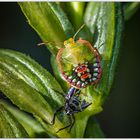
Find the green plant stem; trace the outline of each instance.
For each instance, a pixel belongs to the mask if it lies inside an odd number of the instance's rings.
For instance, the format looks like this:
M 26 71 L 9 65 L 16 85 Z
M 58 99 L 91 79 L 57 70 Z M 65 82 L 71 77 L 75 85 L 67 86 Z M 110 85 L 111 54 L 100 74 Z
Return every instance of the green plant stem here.
M 99 124 L 97 120 L 94 116 L 91 116 L 88 121 L 87 128 L 86 126 L 85 136 L 83 137 L 88 138 L 104 138 L 105 136 L 102 130 L 101 129 Z
M 75 30 L 75 33 L 84 23 L 84 18 L 83 20 L 85 9 L 85 2 L 64 2 L 59 4 L 61 5 L 61 6 L 67 15 L 73 26 Z M 92 36 L 88 28 L 86 26 L 77 34 L 76 38 L 78 39 L 80 37 L 91 42 L 92 42 Z M 73 37 L 72 35 L 71 37 Z
M 75 28 L 75 30 L 78 30 L 79 28 L 83 23 L 83 17 L 85 5 L 85 2 L 61 2 L 60 4 L 63 9 L 72 23 Z

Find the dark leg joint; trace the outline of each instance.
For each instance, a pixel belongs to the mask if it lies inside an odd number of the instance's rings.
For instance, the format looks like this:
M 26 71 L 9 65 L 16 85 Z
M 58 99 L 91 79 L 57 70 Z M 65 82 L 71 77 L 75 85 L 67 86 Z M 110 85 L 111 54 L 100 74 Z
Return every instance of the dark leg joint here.
M 72 120 L 71 115 L 68 116 L 69 120 L 69 125 L 68 125 L 64 127 L 59 129 L 56 133 L 57 133 L 71 126 L 72 124 Z
M 71 124 L 68 125 L 60 129 L 55 133 L 57 133 L 71 126 Z
M 72 117 L 73 121 L 68 132 L 71 132 L 71 130 L 73 127 L 75 123 L 75 116 L 73 114 Z
M 58 112 L 60 112 L 63 108 L 64 110 L 64 106 L 63 106 L 59 108 L 54 112 L 53 120 L 52 118 L 51 124 L 53 125 L 55 123 L 55 119 Z

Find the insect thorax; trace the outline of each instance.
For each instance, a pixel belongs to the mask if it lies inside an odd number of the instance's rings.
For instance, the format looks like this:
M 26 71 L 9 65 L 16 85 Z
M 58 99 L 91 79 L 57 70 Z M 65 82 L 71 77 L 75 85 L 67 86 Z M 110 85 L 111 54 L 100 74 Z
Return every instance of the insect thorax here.
M 72 96 L 70 100 L 67 100 L 65 104 L 65 108 L 66 114 L 72 114 L 77 113 L 81 111 L 81 101 L 79 97 L 80 96 L 74 96 L 76 95 Z
M 87 85 L 96 84 L 99 80 L 101 76 L 102 71 L 101 66 L 100 55 L 97 49 L 92 47 L 92 46 L 88 41 L 80 39 L 76 41 L 75 41 L 71 38 L 64 42 L 65 48 L 63 48 L 59 51 L 57 55 L 57 59 L 58 65 L 60 69 L 63 76 L 68 83 L 70 83 L 70 85 L 75 87 L 79 89 L 81 88 L 85 88 Z

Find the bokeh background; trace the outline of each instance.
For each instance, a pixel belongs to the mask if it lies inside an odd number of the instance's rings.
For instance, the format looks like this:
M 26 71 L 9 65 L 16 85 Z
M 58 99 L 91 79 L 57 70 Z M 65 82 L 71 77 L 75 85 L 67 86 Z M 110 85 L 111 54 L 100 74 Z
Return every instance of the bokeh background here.
M 140 137 L 140 8 L 133 17 L 128 21 L 125 24 L 124 36 L 122 50 L 121 48 L 120 62 L 118 66 L 116 78 L 110 96 L 105 103 L 103 112 L 97 115 L 97 117 L 104 132 L 107 138 L 135 138 Z M 0 2 L 0 48 L 6 48 L 19 51 L 29 55 L 38 62 L 49 71 L 52 72 L 50 65 L 50 54 L 46 47 L 37 47 L 37 44 L 41 42 L 40 38 L 36 33 L 29 25 L 26 19 L 22 13 L 17 3 L 11 2 L 13 3 L 5 2 L 7 3 Z

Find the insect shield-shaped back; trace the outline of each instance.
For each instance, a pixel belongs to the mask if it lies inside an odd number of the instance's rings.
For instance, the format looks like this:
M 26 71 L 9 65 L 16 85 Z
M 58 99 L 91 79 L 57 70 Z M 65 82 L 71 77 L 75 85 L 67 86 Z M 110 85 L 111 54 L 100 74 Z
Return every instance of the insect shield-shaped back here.
M 70 83 L 70 85 L 75 87 L 78 88 L 84 88 L 89 85 L 98 83 L 99 79 L 100 80 L 102 72 L 100 61 L 100 55 L 97 49 L 92 47 L 92 46 L 88 41 L 81 39 L 80 39 L 75 42 L 73 38 L 67 39 L 64 43 L 65 48 L 61 48 L 58 53 L 57 55 L 57 59 L 58 65 L 65 80 Z

